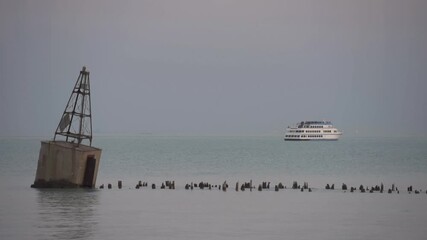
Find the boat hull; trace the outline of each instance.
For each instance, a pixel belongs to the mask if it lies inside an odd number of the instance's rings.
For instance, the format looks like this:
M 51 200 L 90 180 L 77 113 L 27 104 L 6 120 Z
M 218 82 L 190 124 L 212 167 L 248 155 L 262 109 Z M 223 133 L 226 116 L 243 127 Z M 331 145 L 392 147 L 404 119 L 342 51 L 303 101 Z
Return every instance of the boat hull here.
M 338 139 L 339 138 L 333 139 L 289 139 L 285 138 L 284 141 L 337 141 Z

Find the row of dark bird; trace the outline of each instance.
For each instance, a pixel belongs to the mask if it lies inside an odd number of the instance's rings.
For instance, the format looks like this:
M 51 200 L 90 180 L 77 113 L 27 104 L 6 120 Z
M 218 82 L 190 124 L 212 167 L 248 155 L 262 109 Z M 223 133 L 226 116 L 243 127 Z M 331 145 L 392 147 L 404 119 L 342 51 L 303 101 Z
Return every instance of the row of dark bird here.
M 185 184 L 185 190 L 192 190 L 196 188 L 202 189 L 210 189 L 208 190 L 216 189 L 221 190 L 226 192 L 229 187 L 227 181 L 225 181 L 221 184 L 216 184 L 214 185 L 207 182 L 200 181 L 202 182 L 196 183 L 193 182 Z M 375 185 L 370 188 L 367 186 L 360 185 L 358 190 L 363 193 L 367 192 L 371 193 L 376 192 L 384 193 L 384 184 L 382 183 L 379 185 Z M 235 191 L 243 191 L 247 190 L 251 191 L 257 187 L 252 183 L 252 179 L 248 182 L 244 182 L 240 184 L 236 181 Z M 293 182 L 291 189 L 297 189 L 302 192 L 305 190 L 312 193 L 312 189 L 309 187 L 308 182 L 304 182 L 302 186 L 298 184 L 297 180 Z M 175 189 L 175 181 L 169 181 L 162 182 L 159 189 Z M 269 190 L 270 188 L 270 182 L 263 182 L 257 186 L 258 191 Z M 148 182 L 138 181 L 135 187 L 137 189 L 148 187 Z M 399 194 L 399 189 L 393 184 L 386 192 L 390 194 L 394 192 Z M 413 190 L 412 185 L 407 188 L 407 193 L 413 193 L 418 194 L 422 192 L 422 190 Z M 281 189 L 288 189 L 280 182 L 274 186 L 274 190 L 278 191 Z M 328 190 L 335 190 L 335 184 L 326 184 L 325 189 Z M 348 191 L 347 185 L 343 183 L 340 190 Z M 120 179 L 118 182 L 118 188 L 121 189 L 122 187 L 122 182 Z M 358 189 L 355 187 L 350 187 L 350 192 L 354 192 Z M 151 187 L 152 189 L 156 189 L 156 184 L 152 182 Z M 112 184 L 108 183 L 107 186 L 108 190 L 112 188 Z M 104 183 L 99 188 L 104 190 Z

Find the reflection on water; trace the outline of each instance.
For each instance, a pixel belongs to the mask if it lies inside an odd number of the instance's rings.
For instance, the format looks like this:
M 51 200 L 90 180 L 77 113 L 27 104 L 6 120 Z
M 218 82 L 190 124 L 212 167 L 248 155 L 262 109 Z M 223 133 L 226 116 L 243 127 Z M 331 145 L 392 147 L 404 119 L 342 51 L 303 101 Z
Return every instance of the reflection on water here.
M 98 222 L 97 217 L 98 195 L 96 190 L 78 189 L 38 189 L 38 197 L 37 201 L 39 219 L 35 224 L 39 234 L 38 239 L 84 239 L 93 238 L 94 233 Z

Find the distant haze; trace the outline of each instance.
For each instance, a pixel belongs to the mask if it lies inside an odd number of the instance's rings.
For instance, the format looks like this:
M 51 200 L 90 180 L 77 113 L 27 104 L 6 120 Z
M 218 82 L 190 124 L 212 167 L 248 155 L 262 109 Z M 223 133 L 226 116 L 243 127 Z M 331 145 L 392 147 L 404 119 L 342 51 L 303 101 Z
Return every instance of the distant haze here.
M 293 1 L 280 0 L 272 1 L 229 0 L 131 1 L 81 0 L 65 1 L 0 0 L 0 136 L 52 136 L 55 130 L 83 64 L 91 73 L 93 127 L 96 134 L 139 134 L 143 133 L 181 135 L 281 135 L 287 126 L 303 120 L 330 120 L 348 136 L 427 136 L 427 1 L 421 0 Z

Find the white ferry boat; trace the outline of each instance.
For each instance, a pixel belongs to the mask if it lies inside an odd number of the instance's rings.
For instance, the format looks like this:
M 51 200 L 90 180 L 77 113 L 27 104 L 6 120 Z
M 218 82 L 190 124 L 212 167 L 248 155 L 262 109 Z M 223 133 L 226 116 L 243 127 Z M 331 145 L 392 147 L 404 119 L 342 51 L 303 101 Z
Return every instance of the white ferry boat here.
M 284 140 L 287 141 L 298 141 L 319 140 L 337 140 L 343 133 L 336 128 L 335 128 L 330 121 L 304 121 L 299 123 L 294 127 L 287 127 Z

